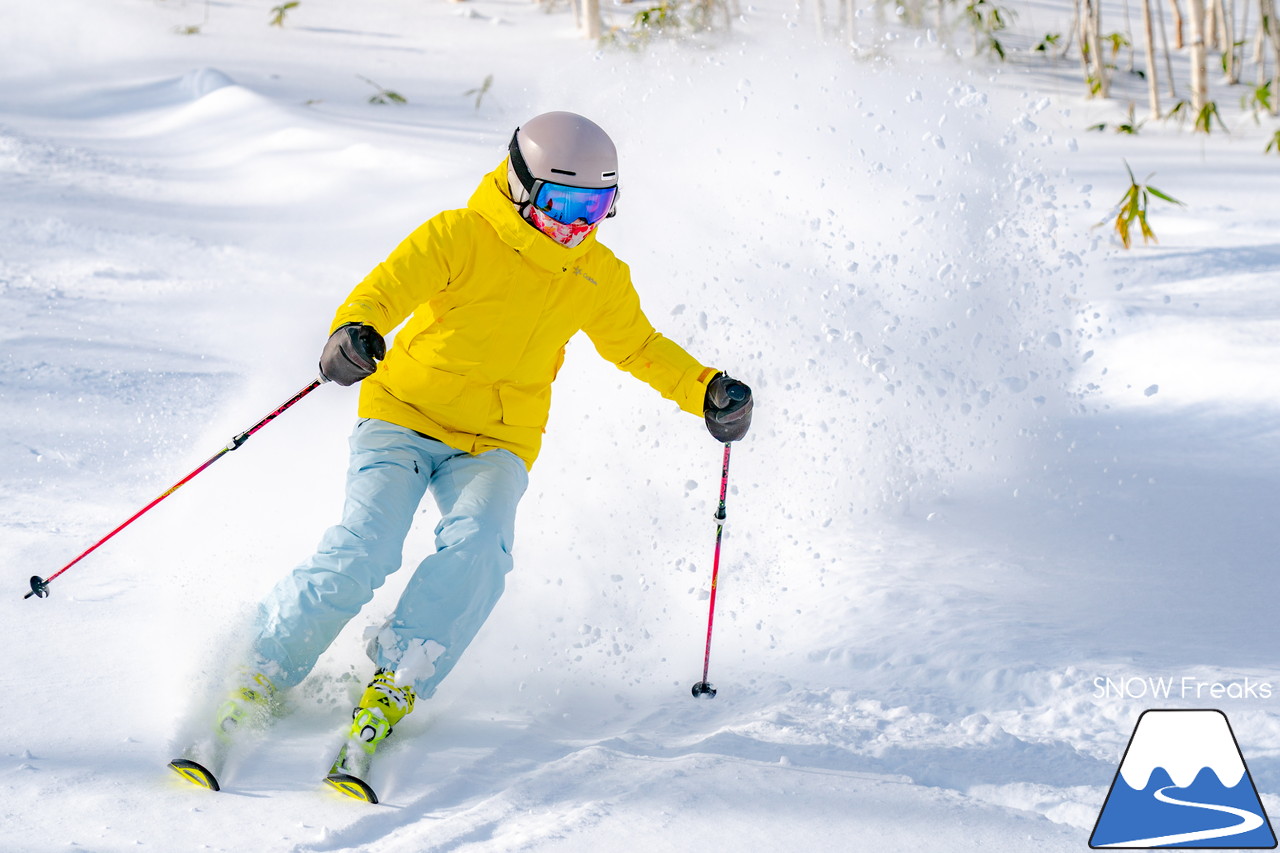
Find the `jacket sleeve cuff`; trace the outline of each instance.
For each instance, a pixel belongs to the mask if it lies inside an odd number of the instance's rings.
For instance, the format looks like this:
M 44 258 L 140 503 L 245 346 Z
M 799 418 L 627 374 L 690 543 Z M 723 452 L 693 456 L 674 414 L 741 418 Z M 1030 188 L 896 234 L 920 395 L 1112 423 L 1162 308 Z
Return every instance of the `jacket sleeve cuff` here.
M 707 388 L 712 379 L 722 371 L 709 367 L 700 367 L 690 381 L 680 383 L 688 386 L 687 399 L 680 402 L 682 409 L 700 417 L 705 414 Z

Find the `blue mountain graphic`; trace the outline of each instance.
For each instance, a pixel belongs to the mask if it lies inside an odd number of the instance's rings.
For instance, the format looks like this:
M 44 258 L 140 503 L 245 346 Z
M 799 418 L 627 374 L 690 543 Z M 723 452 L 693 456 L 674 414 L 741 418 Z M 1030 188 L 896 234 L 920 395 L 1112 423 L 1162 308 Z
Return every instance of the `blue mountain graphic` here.
M 1225 828 L 1241 824 L 1241 819 L 1233 814 L 1160 801 L 1155 794 L 1160 791 L 1168 798 L 1185 802 L 1234 807 L 1261 816 L 1262 825 L 1247 832 L 1166 845 L 1170 847 L 1241 849 L 1274 848 L 1277 842 L 1247 772 L 1234 787 L 1224 786 L 1214 772 L 1207 767 L 1200 770 L 1190 786 L 1177 788 L 1166 768 L 1156 767 L 1143 790 L 1134 790 L 1118 773 L 1089 843 L 1091 847 L 1122 844 L 1138 840 Z

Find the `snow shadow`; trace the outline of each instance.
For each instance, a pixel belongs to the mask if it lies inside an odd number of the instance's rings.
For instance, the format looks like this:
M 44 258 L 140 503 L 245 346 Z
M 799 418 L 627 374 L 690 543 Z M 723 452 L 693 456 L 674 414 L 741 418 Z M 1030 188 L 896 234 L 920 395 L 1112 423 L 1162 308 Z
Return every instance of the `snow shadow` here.
M 1062 424 L 1040 460 L 1044 474 L 1019 487 L 970 495 L 967 504 L 945 510 L 947 532 L 973 546 L 1006 550 L 1025 558 L 1028 571 L 1040 574 L 1033 596 L 1015 605 L 1054 625 L 1067 653 L 1072 639 L 1090 643 L 1105 657 L 1146 662 L 1248 667 L 1273 665 L 1274 565 L 1280 549 L 1280 526 L 1275 525 L 1272 509 L 1280 475 L 1273 444 L 1278 425 L 1272 413 L 1205 410 L 1158 414 L 1130 411 L 1075 418 Z

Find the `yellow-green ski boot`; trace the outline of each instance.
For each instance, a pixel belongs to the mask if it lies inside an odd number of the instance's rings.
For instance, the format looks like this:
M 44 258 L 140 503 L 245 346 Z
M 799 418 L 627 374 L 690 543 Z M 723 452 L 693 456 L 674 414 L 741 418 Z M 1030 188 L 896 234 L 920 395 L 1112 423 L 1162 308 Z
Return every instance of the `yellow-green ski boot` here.
M 379 744 L 390 735 L 393 729 L 414 707 L 415 695 L 411 685 L 397 685 L 395 673 L 387 670 L 379 670 L 364 692 L 353 712 L 353 718 L 344 743 L 326 779 L 327 784 L 345 795 L 364 801 L 377 804 L 378 798 L 367 780 L 373 757 Z
M 245 673 L 240 682 L 232 691 L 226 702 L 219 708 L 215 728 L 220 733 L 229 736 L 242 727 L 264 728 L 272 717 L 278 704 L 275 687 L 268 677 L 260 673 Z
M 228 698 L 218 709 L 212 735 L 194 746 L 183 757 L 172 760 L 168 766 L 186 780 L 198 786 L 215 791 L 221 790 L 216 776 L 221 773 L 236 734 L 247 729 L 264 729 L 278 708 L 276 688 L 266 675 L 246 670 L 242 672 Z

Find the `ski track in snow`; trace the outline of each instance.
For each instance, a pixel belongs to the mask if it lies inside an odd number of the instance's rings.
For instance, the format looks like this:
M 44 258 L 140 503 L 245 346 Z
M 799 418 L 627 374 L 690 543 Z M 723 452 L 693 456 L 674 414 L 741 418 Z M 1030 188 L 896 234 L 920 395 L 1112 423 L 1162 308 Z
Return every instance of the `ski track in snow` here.
M 1206 706 L 1207 698 L 1097 698 L 1097 677 L 1279 683 L 1269 574 L 1280 535 L 1270 516 L 1277 484 L 1278 214 L 1260 129 L 1194 142 L 1168 127 L 1129 140 L 1082 130 L 1122 107 L 1080 101 L 1074 85 L 1023 58 L 999 70 L 905 40 L 880 46 L 888 60 L 856 62 L 779 23 L 796 13 L 767 5 L 718 51 L 595 52 L 571 35 L 568 17 L 498 0 L 428 6 L 398 0 L 352 13 L 337 0 L 306 0 L 277 31 L 256 5 L 184 2 L 101 9 L 78 0 L 49 0 L 0 37 L 13 72 L 0 91 L 0 304 L 9 320 L 0 334 L 0 523 L 8 584 L 0 778 L 5 849 L 348 851 L 685 850 L 706 840 L 730 849 L 996 850 L 1081 850 L 1136 717 L 1147 706 Z M 715 701 L 688 698 L 701 661 L 719 456 L 698 425 L 573 341 L 518 528 L 517 569 L 493 618 L 438 696 L 407 721 L 374 772 L 385 808 L 344 802 L 318 788 L 367 667 L 361 641 L 408 579 L 397 574 L 291 697 L 295 712 L 231 764 L 226 793 L 211 797 L 165 777 L 164 763 L 207 719 L 253 604 L 336 517 L 355 395 L 324 387 L 54 584 L 50 600 L 21 601 L 28 576 L 50 574 L 308 381 L 334 305 L 411 228 L 441 207 L 461 205 L 522 118 L 553 107 L 593 114 L 618 138 L 624 164 L 621 213 L 601 234 L 631 266 L 649 315 L 664 333 L 753 384 L 759 401 L 754 432 L 735 452 L 711 672 Z M 1188 205 L 1152 213 L 1160 245 L 1118 254 L 1095 224 L 1120 196 L 1123 159 Z M 1280 786 L 1280 719 L 1269 697 L 1222 700 L 1271 812 Z M 361 75 L 405 94 L 405 107 L 373 107 Z M 425 506 L 405 559 L 429 549 L 434 510 Z M 462 94 L 490 74 L 495 83 L 479 107 Z M 531 44 L 558 58 L 529 73 Z M 208 12 L 200 36 L 174 34 Z

